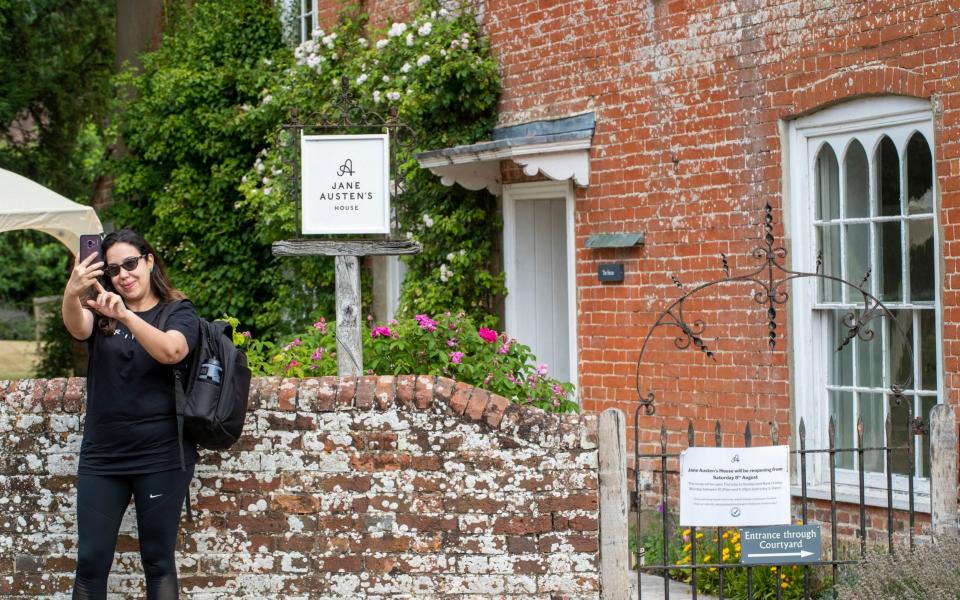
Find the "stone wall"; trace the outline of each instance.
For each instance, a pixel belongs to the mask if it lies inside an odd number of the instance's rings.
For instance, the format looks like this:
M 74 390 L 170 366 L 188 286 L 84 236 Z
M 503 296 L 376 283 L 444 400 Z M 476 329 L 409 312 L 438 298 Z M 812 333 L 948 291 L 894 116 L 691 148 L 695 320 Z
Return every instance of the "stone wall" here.
M 179 562 L 182 589 L 186 598 L 600 598 L 597 416 L 557 415 L 509 404 L 505 399 L 443 377 L 381 377 L 253 380 L 246 436 L 227 453 L 204 453 L 191 489 L 196 519 L 182 525 Z M 76 550 L 74 481 L 83 421 L 84 379 L 0 381 L 0 598 L 69 597 Z M 132 508 L 124 518 L 109 590 L 124 599 L 144 596 Z

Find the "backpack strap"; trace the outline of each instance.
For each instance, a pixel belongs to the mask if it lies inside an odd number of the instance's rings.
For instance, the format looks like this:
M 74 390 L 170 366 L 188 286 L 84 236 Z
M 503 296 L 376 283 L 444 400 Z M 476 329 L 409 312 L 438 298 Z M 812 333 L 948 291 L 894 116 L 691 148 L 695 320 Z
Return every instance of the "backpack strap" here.
M 177 419 L 178 442 L 181 470 L 185 472 L 185 456 L 183 443 L 184 415 L 186 400 L 185 391 L 186 385 L 183 379 L 183 369 L 179 368 L 179 365 L 175 365 L 173 369 L 174 373 L 174 390 Z M 167 321 L 176 306 L 179 305 L 180 301 L 173 301 L 163 305 L 160 312 L 157 328 L 163 331 Z M 188 487 L 185 497 L 185 505 L 189 521 L 193 520 L 192 510 L 190 505 L 189 482 Z

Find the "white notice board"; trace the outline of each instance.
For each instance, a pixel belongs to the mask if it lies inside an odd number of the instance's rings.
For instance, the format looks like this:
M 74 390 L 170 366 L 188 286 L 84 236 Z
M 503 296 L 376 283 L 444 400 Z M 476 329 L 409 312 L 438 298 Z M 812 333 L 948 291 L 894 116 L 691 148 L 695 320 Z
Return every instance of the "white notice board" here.
M 749 448 L 716 448 L 698 447 L 685 449 L 680 458 L 680 525 L 685 526 L 758 526 L 790 524 L 789 445 Z
M 301 232 L 307 234 L 390 233 L 389 154 L 388 134 L 364 135 L 301 135 Z

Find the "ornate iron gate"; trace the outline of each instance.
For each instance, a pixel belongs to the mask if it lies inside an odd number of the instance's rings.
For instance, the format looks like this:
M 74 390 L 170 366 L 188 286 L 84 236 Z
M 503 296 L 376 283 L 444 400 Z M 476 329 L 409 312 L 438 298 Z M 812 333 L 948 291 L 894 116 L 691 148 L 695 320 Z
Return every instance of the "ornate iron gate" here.
M 788 302 L 789 294 L 785 288 L 799 278 L 816 278 L 851 287 L 862 296 L 863 306 L 858 310 L 850 309 L 843 321 L 847 330 L 836 351 L 841 351 L 855 336 L 864 341 L 874 338 L 870 323 L 877 318 L 888 318 L 893 332 L 908 340 L 890 310 L 864 287 L 870 276 L 869 268 L 859 285 L 821 272 L 822 256 L 818 255 L 817 271 L 812 273 L 793 271 L 782 265 L 788 251 L 774 243 L 772 209 L 768 203 L 766 208 L 764 244 L 751 253 L 762 264 L 754 270 L 742 275 L 731 274 L 726 255 L 720 255 L 724 277 L 701 285 L 677 298 L 662 312 L 645 336 L 637 363 L 636 389 L 641 401 L 634 415 L 635 497 L 637 509 L 636 536 L 643 531 L 644 494 L 641 462 L 659 462 L 659 491 L 655 492 L 659 501 L 662 559 L 655 564 L 643 564 L 643 549 L 637 544 L 638 583 L 646 572 L 663 575 L 663 598 L 670 598 L 669 573 L 688 574 L 691 596 L 697 598 L 698 579 L 705 572 L 719 580 L 719 596 L 725 598 L 724 578 L 733 569 L 746 569 L 746 599 L 754 599 L 754 569 L 772 569 L 778 583 L 783 580 L 783 569 L 802 568 L 804 598 L 811 599 L 811 569 L 827 569 L 836 583 L 841 565 L 857 563 L 867 555 L 867 507 L 863 461 L 865 452 L 881 452 L 885 455 L 887 551 L 894 552 L 894 495 L 891 462 L 894 453 L 906 453 L 909 463 L 907 508 L 909 547 L 913 548 L 916 517 L 914 479 L 918 451 L 913 436 L 927 433 L 922 419 L 914 417 L 912 403 L 905 398 L 903 391 L 911 385 L 910 379 L 890 385 L 891 400 L 897 408 L 905 403 L 908 417 L 906 446 L 891 446 L 892 424 L 889 409 L 885 424 L 885 446 L 865 445 L 863 421 L 858 416 L 856 445 L 852 447 L 838 446 L 836 439 L 836 424 L 830 417 L 827 448 L 807 449 L 806 425 L 801 418 L 797 431 L 799 447 L 791 450 L 794 462 L 799 468 L 799 516 L 802 524 L 813 523 L 807 486 L 810 457 L 826 455 L 829 463 L 829 502 L 830 556 L 814 562 L 747 565 L 725 561 L 724 548 L 736 531 L 730 527 L 690 528 L 685 537 L 690 548 L 684 554 L 691 559 L 671 562 L 670 547 L 673 534 L 669 515 L 671 474 L 679 470 L 669 468 L 669 462 L 679 460 L 681 449 L 668 449 L 668 432 L 665 426 L 660 427 L 659 447 L 650 452 L 641 452 L 640 439 L 642 421 L 655 415 L 655 393 L 641 390 L 641 370 L 644 354 L 655 331 L 663 326 L 680 330 L 673 343 L 679 349 L 693 348 L 714 361 L 714 351 L 702 340 L 706 325 L 702 320 L 689 321 L 685 313 L 685 302 L 705 290 L 723 284 L 738 283 L 753 286 L 753 299 L 767 311 L 768 345 L 773 350 L 777 340 L 777 308 Z M 859 551 L 851 558 L 839 557 L 837 526 L 837 458 L 854 454 L 859 478 L 858 529 Z M 748 422 L 743 431 L 743 446 L 750 447 L 755 440 Z M 689 420 L 686 434 L 688 447 L 695 446 L 694 424 Z M 715 446 L 722 447 L 721 423 L 718 419 L 713 431 Z M 778 424 L 773 422 L 770 433 L 771 446 L 780 444 Z M 701 560 L 704 551 L 716 551 L 717 562 Z M 781 599 L 781 585 L 776 585 L 776 598 Z M 905 350 L 912 355 L 912 344 L 905 344 Z

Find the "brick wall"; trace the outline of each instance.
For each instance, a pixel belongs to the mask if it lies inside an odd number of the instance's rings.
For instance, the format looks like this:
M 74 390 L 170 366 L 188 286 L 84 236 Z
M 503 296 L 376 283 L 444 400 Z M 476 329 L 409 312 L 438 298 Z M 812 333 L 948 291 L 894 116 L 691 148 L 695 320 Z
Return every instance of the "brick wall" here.
M 597 122 L 591 153 L 590 187 L 576 190 L 576 208 L 579 392 L 588 411 L 617 406 L 631 416 L 637 400 L 634 377 L 639 343 L 661 309 L 680 294 L 669 276 L 675 273 L 687 288 L 720 276 L 720 252 L 727 254 L 733 270 L 742 272 L 756 264 L 749 254 L 762 238 L 763 206 L 769 201 L 775 209 L 777 238 L 783 239 L 781 141 L 778 123 L 848 99 L 886 93 L 934 99 L 935 165 L 939 195 L 943 284 L 943 363 L 945 399 L 957 406 L 960 383 L 960 103 L 960 14 L 951 0 L 717 2 L 712 0 L 472 0 L 480 9 L 482 28 L 500 65 L 504 88 L 497 117 L 502 126 L 594 110 Z M 698 308 L 707 324 L 706 341 L 717 353 L 716 363 L 674 347 L 671 338 L 653 346 L 645 359 L 643 390 L 657 392 L 658 417 L 666 418 L 669 429 L 681 432 L 684 418 L 694 418 L 702 430 L 719 418 L 732 432 L 734 423 L 777 421 L 784 432 L 790 431 L 789 337 L 785 310 L 781 312 L 778 345 L 771 353 L 766 346 L 765 314 L 742 289 L 727 289 Z M 589 250 L 583 244 L 590 234 L 639 230 L 647 235 L 642 250 Z M 620 285 L 600 285 L 596 276 L 598 262 L 625 262 L 625 282 Z M 375 3 L 367 5 L 377 22 L 389 19 Z M 648 431 L 654 439 L 660 420 Z
M 198 518 L 181 529 L 179 564 L 182 588 L 188 598 L 522 598 L 527 599 L 600 598 L 599 574 L 597 417 L 589 415 L 557 416 L 510 404 L 504 399 L 442 377 L 382 377 L 254 380 L 246 435 L 229 453 L 204 453 L 191 493 Z M 75 553 L 75 472 L 83 419 L 84 379 L 0 381 L 0 598 L 67 597 L 71 588 Z M 109 589 L 124 598 L 143 597 L 134 521 L 127 511 Z

